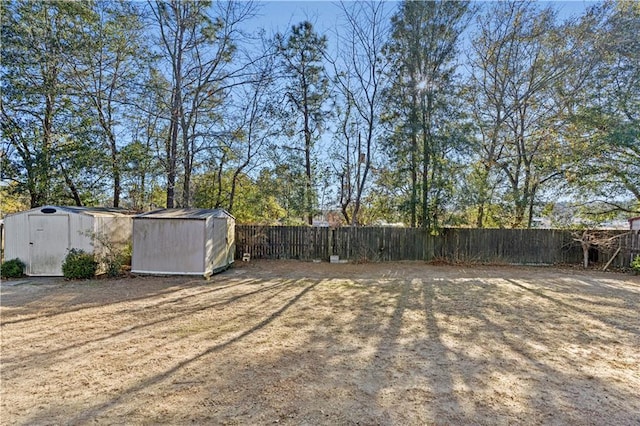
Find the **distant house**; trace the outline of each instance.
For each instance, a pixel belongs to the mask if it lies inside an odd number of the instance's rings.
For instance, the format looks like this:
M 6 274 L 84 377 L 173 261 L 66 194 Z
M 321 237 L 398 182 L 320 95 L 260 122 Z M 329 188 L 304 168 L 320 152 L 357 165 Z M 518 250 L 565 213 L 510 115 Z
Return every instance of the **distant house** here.
M 628 220 L 629 224 L 631 230 L 640 231 L 640 215 L 639 217 L 635 217 Z

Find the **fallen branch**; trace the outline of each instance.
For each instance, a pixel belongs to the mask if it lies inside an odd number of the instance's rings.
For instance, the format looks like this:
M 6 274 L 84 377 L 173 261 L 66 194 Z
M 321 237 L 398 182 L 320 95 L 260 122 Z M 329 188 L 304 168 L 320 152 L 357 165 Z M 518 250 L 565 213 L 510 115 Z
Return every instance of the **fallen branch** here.
M 607 271 L 606 270 L 615 258 L 619 253 L 621 251 L 621 247 L 618 247 L 614 254 L 613 255 L 605 265 L 603 268 L 603 271 Z
M 613 260 L 621 250 L 620 239 L 621 238 L 629 234 L 629 232 L 625 232 L 618 234 L 612 233 L 612 231 L 602 230 L 585 230 L 580 233 L 576 232 L 573 233 L 573 240 L 580 243 L 583 251 L 583 265 L 586 269 L 589 265 L 589 249 L 595 248 L 601 251 L 612 251 L 617 244 L 617 249 L 616 253 L 605 266 L 604 271 L 610 265 Z

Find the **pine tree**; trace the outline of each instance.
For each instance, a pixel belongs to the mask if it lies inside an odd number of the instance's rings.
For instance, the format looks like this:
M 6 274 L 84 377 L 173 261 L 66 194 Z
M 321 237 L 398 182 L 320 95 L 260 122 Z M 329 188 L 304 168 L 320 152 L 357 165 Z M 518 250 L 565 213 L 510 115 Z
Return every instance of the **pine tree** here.
M 387 151 L 396 164 L 396 186 L 407 188 L 408 195 L 403 208 L 408 214 L 411 226 L 419 225 L 432 230 L 439 226 L 453 179 L 453 152 L 462 141 L 455 122 L 458 112 L 455 75 L 458 42 L 469 18 L 468 2 L 433 1 L 429 2 L 404 1 L 392 19 L 392 37 L 386 49 L 392 75 L 392 85 L 387 93 L 389 109 L 386 119 L 391 129 L 387 145 Z
M 307 21 L 292 27 L 291 32 L 287 37 L 279 33 L 276 37 L 284 78 L 286 99 L 288 110 L 287 121 L 291 127 L 290 135 L 294 140 L 302 138 L 302 148 L 294 147 L 293 151 L 302 152 L 305 172 L 304 189 L 304 212 L 307 217 L 308 224 L 312 224 L 317 202 L 315 192 L 315 179 L 313 167 L 313 150 L 323 131 L 323 126 L 328 115 L 325 106 L 329 97 L 329 80 L 327 76 L 323 61 L 328 40 L 315 32 L 311 23 Z

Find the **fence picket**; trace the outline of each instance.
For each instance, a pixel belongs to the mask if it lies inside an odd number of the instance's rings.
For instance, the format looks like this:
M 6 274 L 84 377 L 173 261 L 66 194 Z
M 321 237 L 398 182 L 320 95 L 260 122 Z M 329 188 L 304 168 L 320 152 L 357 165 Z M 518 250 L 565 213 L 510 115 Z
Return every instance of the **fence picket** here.
M 370 227 L 345 227 L 329 229 L 325 227 L 236 225 L 236 258 L 242 258 L 243 253 L 249 253 L 254 259 L 296 259 L 307 260 L 318 259 L 329 260 L 330 255 L 337 255 L 342 259 L 354 261 L 387 261 L 418 260 L 429 261 L 440 257 L 450 261 L 472 261 L 529 264 L 581 263 L 582 252 L 571 231 L 547 229 L 482 229 L 448 228 L 441 230 L 440 234 L 435 236 L 422 229 L 414 228 Z M 620 238 L 620 254 L 614 259 L 613 266 L 628 266 L 631 257 L 640 254 L 640 236 L 636 233 L 628 233 Z M 599 256 L 609 259 L 612 254 Z

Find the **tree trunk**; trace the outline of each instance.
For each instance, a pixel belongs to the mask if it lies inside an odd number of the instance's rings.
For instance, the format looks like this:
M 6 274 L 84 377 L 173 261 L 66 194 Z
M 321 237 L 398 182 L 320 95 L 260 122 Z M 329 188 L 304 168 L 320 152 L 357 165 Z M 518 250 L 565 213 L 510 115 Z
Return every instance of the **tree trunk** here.
M 422 173 L 422 228 L 427 229 L 431 229 L 431 216 L 429 206 L 429 198 L 430 184 L 429 173 L 431 165 L 431 156 L 433 149 L 433 144 L 431 132 L 431 117 L 432 99 L 430 94 L 427 94 L 427 101 L 426 110 L 424 104 L 422 106 L 423 110 L 422 115 L 422 142 L 423 146 Z
M 415 93 L 414 93 L 412 98 L 411 127 L 411 147 L 410 154 L 411 168 L 410 172 L 411 182 L 411 196 L 410 205 L 411 227 L 416 227 L 417 223 L 417 204 L 418 178 L 417 174 L 418 164 L 418 147 L 417 132 L 415 126 L 417 119 L 416 115 L 417 101 Z
M 583 252 L 583 266 L 585 269 L 588 268 L 589 264 L 589 252 L 590 246 L 589 242 L 581 241 L 581 245 Z
M 479 206 L 478 204 L 477 213 L 476 224 L 476 228 L 481 228 L 483 227 L 484 215 L 484 202 L 485 201 L 481 200 Z
M 307 220 L 309 225 L 313 225 L 313 211 L 312 188 L 311 150 L 312 136 L 310 126 L 310 114 L 308 102 L 309 102 L 308 97 L 306 80 L 303 74 L 302 79 L 303 86 L 304 124 L 305 152 L 305 164 L 306 182 L 305 201 L 307 212 Z
M 77 188 L 61 163 L 60 164 L 60 168 L 64 178 L 65 182 L 67 185 L 71 193 L 75 203 L 75 205 L 81 207 L 82 205 L 82 201 L 78 191 Z
M 114 137 L 110 130 L 108 131 L 109 135 L 111 156 L 111 164 L 113 183 L 113 207 L 118 208 L 119 206 L 121 190 L 121 182 L 120 167 L 116 142 Z
M 167 142 L 167 177 L 166 200 L 166 208 L 174 208 L 174 202 L 175 192 L 177 149 L 177 120 L 175 120 L 176 113 L 172 111 L 172 119 L 170 129 L 169 139 Z M 174 109 L 175 107 L 175 100 L 174 102 Z

